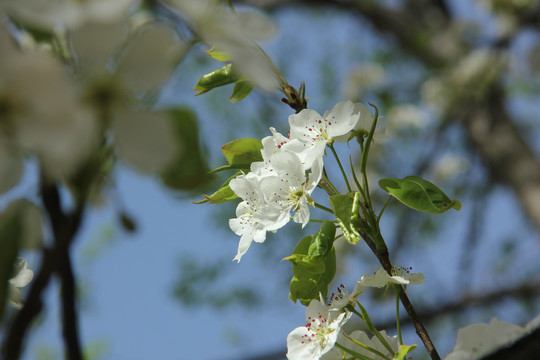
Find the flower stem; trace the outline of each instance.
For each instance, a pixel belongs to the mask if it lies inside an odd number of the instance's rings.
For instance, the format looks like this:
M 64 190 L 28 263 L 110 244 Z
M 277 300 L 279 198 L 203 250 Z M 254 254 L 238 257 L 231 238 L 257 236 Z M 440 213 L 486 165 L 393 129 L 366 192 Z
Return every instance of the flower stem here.
M 399 344 L 403 346 L 403 342 L 401 329 L 400 324 L 400 304 L 399 291 L 400 291 L 398 288 L 394 286 L 394 289 L 396 297 L 396 324 L 398 335 Z
M 393 196 L 388 196 L 388 197 L 383 206 L 377 218 L 377 223 L 379 223 L 383 213 L 390 201 L 392 197 Z
M 352 158 L 350 157 L 349 156 L 351 170 L 354 181 L 358 189 L 358 190 L 361 194 L 363 199 L 366 197 L 363 189 L 356 175 L 356 170 L 355 172 L 354 166 L 352 162 Z
M 355 344 L 371 352 L 384 359 L 389 359 L 387 356 L 375 349 L 368 346 L 367 345 L 360 342 L 359 341 L 352 338 L 344 333 L 343 334 L 344 336 Z
M 333 214 L 333 211 L 329 208 L 317 203 L 314 203 L 314 205 L 315 207 L 328 212 L 332 214 Z
M 322 175 L 327 184 L 328 184 L 335 193 L 337 195 L 341 194 L 340 193 L 337 189 L 328 178 L 325 172 L 323 172 L 323 175 Z
M 367 356 L 360 354 L 336 342 L 335 344 L 335 348 L 336 347 L 353 356 L 357 359 L 360 360 L 371 360 L 371 358 Z
M 361 303 L 357 301 L 357 303 L 359 307 L 362 314 L 362 316 L 370 332 L 377 337 L 377 338 L 385 348 L 391 352 L 391 354 L 395 354 L 391 346 L 390 345 L 374 326 L 370 319 L 368 314 L 364 307 L 361 304 Z
M 336 220 L 320 219 L 309 219 L 310 222 L 322 223 L 327 221 L 331 221 L 331 222 L 335 223 L 339 222 Z M 292 217 L 291 218 L 292 220 Z
M 328 145 L 332 152 L 334 156 L 335 157 L 342 174 L 344 179 L 345 180 L 348 191 L 350 192 L 352 191 L 347 177 L 341 162 L 335 149 L 332 143 L 331 145 Z

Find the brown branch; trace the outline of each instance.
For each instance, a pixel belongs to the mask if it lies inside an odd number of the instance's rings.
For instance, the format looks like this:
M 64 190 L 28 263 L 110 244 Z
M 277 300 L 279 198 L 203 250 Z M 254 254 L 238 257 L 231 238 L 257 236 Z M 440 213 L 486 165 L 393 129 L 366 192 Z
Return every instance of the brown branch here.
M 15 315 L 2 344 L 1 352 L 5 359 L 15 360 L 20 358 L 23 344 L 32 323 L 42 310 L 43 305 L 42 298 L 43 292 L 50 282 L 53 273 L 57 273 L 61 280 L 62 290 L 63 329 L 66 349 L 66 358 L 72 360 L 82 360 L 82 353 L 77 328 L 77 314 L 75 306 L 75 281 L 71 267 L 71 262 L 69 256 L 69 248 L 80 227 L 83 213 L 83 207 L 79 205 L 72 214 L 67 215 L 62 211 L 60 197 L 57 185 L 46 182 L 42 175 L 41 197 L 50 222 L 54 238 L 54 245 L 52 249 L 43 249 L 42 263 L 32 284 L 24 307 Z
M 432 360 L 439 360 L 441 359 L 429 335 L 420 318 L 405 292 L 404 287 L 399 286 L 400 290 L 399 294 L 400 300 L 415 328 L 417 334 L 424 344 L 425 347 Z M 387 273 L 392 276 L 392 272 L 393 268 L 389 256 L 388 250 L 385 246 L 383 249 L 377 248 L 375 241 L 366 233 L 359 229 L 357 229 L 366 243 L 377 257 L 382 266 Z
M 432 321 L 446 315 L 457 313 L 461 312 L 466 309 L 475 306 L 486 306 L 498 303 L 508 298 L 521 299 L 529 299 L 540 296 L 540 283 L 525 283 L 514 287 L 486 292 L 485 291 L 479 294 L 472 294 L 464 296 L 459 299 L 449 303 L 430 308 L 424 307 L 419 316 L 426 322 Z M 395 319 L 387 319 L 389 320 L 378 323 L 376 327 L 386 329 L 395 327 Z M 404 317 L 399 321 L 403 325 L 411 322 L 409 318 Z

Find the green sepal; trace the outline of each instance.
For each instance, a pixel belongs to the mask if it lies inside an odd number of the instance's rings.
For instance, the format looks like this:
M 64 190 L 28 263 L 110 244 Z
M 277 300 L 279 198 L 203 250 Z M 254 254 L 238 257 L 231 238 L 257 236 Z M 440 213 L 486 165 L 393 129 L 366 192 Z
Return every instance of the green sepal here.
M 199 201 L 193 202 L 195 204 L 200 204 L 208 202 L 214 204 L 227 202 L 238 198 L 238 197 L 229 186 L 229 182 L 233 179 L 242 174 L 242 172 L 238 172 L 221 185 L 221 187 L 215 192 L 210 196 L 203 194 L 204 199 Z
M 459 210 L 461 209 L 461 203 L 457 200 L 452 200 L 440 189 L 432 183 L 417 176 L 408 176 L 403 179 L 387 178 L 382 179 L 378 182 L 381 189 L 397 199 L 402 203 L 411 208 L 419 211 L 436 214 L 442 213 L 452 208 Z
M 254 84 L 252 82 L 245 80 L 238 80 L 235 84 L 233 90 L 233 91 L 229 99 L 232 103 L 236 103 L 242 100 L 248 96 L 254 88 Z
M 262 143 L 259 139 L 251 138 L 242 138 L 230 142 L 222 146 L 222 152 L 231 168 L 240 169 L 249 171 L 252 162 L 263 161 L 261 150 L 263 147 Z
M 194 87 L 193 91 L 199 91 L 195 96 L 201 95 L 215 88 L 234 83 L 239 79 L 238 75 L 233 71 L 232 64 L 229 63 L 223 66 L 222 68 L 214 70 L 202 76 Z
M 411 345 L 400 345 L 398 352 L 395 354 L 392 360 L 404 360 L 407 354 L 411 353 L 413 351 L 417 348 L 417 345 L 415 344 Z
M 335 216 L 342 230 L 344 236 L 348 242 L 354 245 L 359 243 L 361 236 L 357 229 L 361 228 L 362 224 L 360 218 L 360 202 L 361 200 L 360 193 L 356 192 L 354 193 L 350 193 L 343 195 L 337 195 L 329 197 L 329 201 Z
M 324 297 L 326 296 L 329 283 L 333 280 L 336 269 L 336 256 L 333 244 L 334 237 L 329 235 L 333 232 L 328 224 L 324 223 L 315 236 L 311 235 L 303 238 L 293 251 L 292 255 L 285 259 L 291 261 L 293 269 L 293 276 L 291 280 L 289 297 L 295 303 L 298 299 L 302 304 L 307 306 L 312 299 L 319 299 L 320 293 Z M 335 227 L 332 223 L 333 230 L 335 234 Z

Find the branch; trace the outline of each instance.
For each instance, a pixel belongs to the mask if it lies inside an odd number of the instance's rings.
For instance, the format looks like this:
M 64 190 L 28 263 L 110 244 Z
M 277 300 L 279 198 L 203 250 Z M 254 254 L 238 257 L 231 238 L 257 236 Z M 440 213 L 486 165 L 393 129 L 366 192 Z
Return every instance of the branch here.
M 60 277 L 62 286 L 63 330 L 66 348 L 66 358 L 72 360 L 82 360 L 82 353 L 77 328 L 77 314 L 75 306 L 75 282 L 69 256 L 69 248 L 80 227 L 83 213 L 82 205 L 77 207 L 72 214 L 67 215 L 62 211 L 58 185 L 49 183 L 42 176 L 41 195 L 43 203 L 49 219 L 54 237 L 54 245 L 52 249 L 43 249 L 42 263 L 35 279 L 32 283 L 25 305 L 15 316 L 3 341 L 1 352 L 5 359 L 16 360 L 20 358 L 23 344 L 27 333 L 32 323 L 41 311 L 43 306 L 42 297 L 43 292 L 50 282 L 53 273 L 57 273 Z

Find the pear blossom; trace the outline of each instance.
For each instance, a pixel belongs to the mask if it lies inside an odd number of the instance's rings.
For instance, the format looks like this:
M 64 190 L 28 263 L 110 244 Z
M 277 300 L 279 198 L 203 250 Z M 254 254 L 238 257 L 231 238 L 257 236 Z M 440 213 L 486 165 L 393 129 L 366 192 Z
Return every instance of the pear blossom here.
M 270 161 L 277 176 L 269 176 L 261 180 L 261 189 L 271 201 L 279 205 L 282 213 L 289 217 L 292 209 L 294 212 L 293 220 L 298 223 L 301 223 L 303 228 L 308 222 L 310 216 L 309 205 L 314 206 L 313 200 L 310 196 L 322 177 L 322 159 L 315 162 L 308 178 L 306 180 L 305 170 L 299 157 L 293 153 L 288 151 L 273 154 Z
M 259 184 L 260 178 L 250 172 L 249 174 L 240 176 L 230 181 L 229 185 L 236 195 L 240 197 L 244 200 L 237 206 L 236 213 L 236 218 L 229 220 L 229 226 L 236 234 L 241 236 L 237 254 L 233 260 L 240 261 L 242 257 L 247 251 L 253 241 L 261 243 L 265 241 L 267 231 L 274 231 L 285 225 L 289 220 L 289 216 L 280 209 L 277 203 L 269 203 L 266 196 L 261 190 Z
M 355 105 L 350 101 L 346 101 L 337 103 L 331 111 L 322 116 L 312 109 L 304 109 L 300 113 L 289 116 L 290 134 L 290 139 L 299 139 L 303 145 L 303 149 L 297 153 L 307 168 L 310 168 L 315 161 L 323 156 L 327 144 L 331 144 L 335 141 L 344 142 L 348 140 L 342 136 L 349 133 L 356 125 L 360 117 L 360 113 L 355 111 Z
M 456 342 L 452 351 L 445 358 L 445 360 L 473 360 L 482 358 L 502 347 L 507 346 L 534 331 L 540 326 L 540 317 L 537 317 L 524 326 L 521 326 L 501 321 L 494 317 L 489 324 L 472 324 L 458 330 Z
M 349 293 L 348 289 L 342 284 L 336 289 L 336 291 L 331 294 L 328 300 L 329 307 L 334 310 L 340 310 L 345 307 L 349 304 L 355 302 L 357 298 L 363 294 L 365 287 L 359 284 L 356 285 L 352 292 Z
M 333 311 L 328 307 L 324 305 L 322 301 L 316 300 L 312 300 L 306 310 L 306 325 L 295 329 L 287 336 L 287 349 L 288 347 L 287 358 L 290 360 L 317 360 L 330 351 L 334 346 L 342 327 L 350 318 L 353 313 Z
M 21 309 L 24 304 L 22 300 L 22 294 L 20 288 L 24 287 L 29 284 L 33 277 L 33 271 L 27 268 L 27 261 L 22 258 L 16 258 L 14 265 L 14 274 L 8 281 L 8 301 L 13 307 L 17 309 Z
M 375 287 L 379 288 L 391 284 L 405 285 L 412 284 L 419 284 L 424 282 L 424 275 L 420 273 L 411 273 L 412 268 L 406 268 L 399 266 L 398 267 L 394 266 L 392 270 L 393 275 L 389 275 L 382 267 L 370 276 L 367 274 L 363 275 L 359 281 L 356 281 L 358 287 L 357 291 L 363 292 L 362 288 L 364 289 L 368 287 Z

